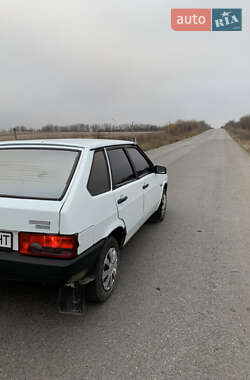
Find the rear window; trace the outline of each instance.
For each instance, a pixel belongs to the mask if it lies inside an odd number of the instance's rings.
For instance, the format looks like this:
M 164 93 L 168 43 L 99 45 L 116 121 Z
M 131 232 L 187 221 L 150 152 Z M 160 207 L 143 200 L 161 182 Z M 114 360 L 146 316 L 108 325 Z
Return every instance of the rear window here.
M 25 149 L 21 148 L 15 149 L 0 149 L 0 197 L 13 197 L 22 198 L 49 199 L 58 200 L 62 198 L 66 191 L 70 183 L 80 156 L 80 151 L 61 149 L 49 149 L 31 148 Z

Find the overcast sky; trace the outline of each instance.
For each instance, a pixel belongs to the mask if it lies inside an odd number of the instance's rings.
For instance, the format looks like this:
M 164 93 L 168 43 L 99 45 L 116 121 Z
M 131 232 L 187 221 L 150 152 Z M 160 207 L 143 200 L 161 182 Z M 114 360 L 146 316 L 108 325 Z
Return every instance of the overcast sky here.
M 114 123 L 135 122 L 162 124 L 179 119 L 187 119 L 194 118 L 207 121 L 217 128 L 230 119 L 237 119 L 242 115 L 250 113 L 250 36 L 246 18 L 249 7 L 249 0 L 238 1 L 226 0 L 201 1 L 165 0 L 0 0 L 0 129 L 23 125 L 37 128 L 49 123 L 64 125 L 78 123 L 110 122 Z M 170 26 L 170 7 L 202 8 L 223 7 L 243 7 L 244 32 L 173 32 Z

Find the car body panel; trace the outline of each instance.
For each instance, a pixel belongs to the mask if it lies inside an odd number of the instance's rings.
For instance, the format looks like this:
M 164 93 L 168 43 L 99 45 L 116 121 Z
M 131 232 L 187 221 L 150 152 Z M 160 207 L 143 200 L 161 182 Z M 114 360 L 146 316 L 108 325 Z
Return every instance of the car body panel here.
M 118 188 L 113 190 L 113 194 L 118 213 L 118 217 L 122 220 L 126 226 L 126 233 L 127 231 L 125 243 L 130 239 L 143 223 L 143 193 L 142 188 L 140 182 L 135 180 L 129 183 Z M 128 197 L 125 201 L 119 204 L 119 199 L 124 197 Z
M 142 178 L 143 180 L 143 187 L 146 187 L 143 191 L 144 199 L 143 205 L 144 215 L 144 221 L 148 219 L 152 214 L 152 212 L 156 211 L 159 205 L 159 200 L 161 199 L 162 187 L 162 180 L 161 176 L 154 173 L 152 173 Z
M 39 140 L 4 142 L 0 142 L 0 148 L 11 147 L 45 147 L 53 149 L 59 149 L 63 147 L 80 151 L 81 155 L 73 176 L 65 194 L 61 200 L 24 199 L 16 198 L 0 197 L 0 231 L 7 231 L 12 233 L 13 239 L 13 252 L 17 252 L 17 256 L 13 257 L 14 262 L 18 263 L 18 232 L 22 231 L 27 232 L 47 233 L 67 235 L 78 234 L 78 246 L 77 255 L 83 257 L 84 253 L 98 252 L 93 247 L 102 242 L 118 228 L 123 228 L 125 240 L 121 243 L 125 244 L 157 209 L 160 203 L 163 190 L 168 181 L 167 174 L 161 175 L 153 172 L 114 189 L 112 187 L 112 179 L 109 162 L 108 163 L 110 178 L 110 191 L 94 196 L 90 194 L 87 188 L 93 157 L 95 150 L 113 146 L 122 146 L 135 143 L 118 140 L 78 139 L 55 139 L 53 140 Z M 21 267 L 24 268 L 25 262 L 32 263 L 31 268 L 36 261 L 42 263 L 41 257 L 31 259 L 21 259 Z M 10 271 L 11 260 L 8 264 L 8 254 L 5 252 L 5 264 Z M 118 203 L 120 196 L 128 197 L 123 203 Z M 46 270 L 49 260 L 46 264 L 40 271 Z M 86 262 L 81 259 L 79 263 Z M 54 259 L 51 264 L 55 263 Z

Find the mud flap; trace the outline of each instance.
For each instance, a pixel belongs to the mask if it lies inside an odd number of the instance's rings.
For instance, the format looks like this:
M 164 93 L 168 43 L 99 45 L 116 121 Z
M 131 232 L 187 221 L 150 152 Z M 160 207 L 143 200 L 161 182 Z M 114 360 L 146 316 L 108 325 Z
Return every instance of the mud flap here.
M 85 310 L 85 286 L 80 284 L 79 282 L 75 282 L 73 283 L 67 284 L 63 287 L 59 289 L 58 296 L 58 308 L 60 313 L 64 313 L 76 315 L 82 314 Z

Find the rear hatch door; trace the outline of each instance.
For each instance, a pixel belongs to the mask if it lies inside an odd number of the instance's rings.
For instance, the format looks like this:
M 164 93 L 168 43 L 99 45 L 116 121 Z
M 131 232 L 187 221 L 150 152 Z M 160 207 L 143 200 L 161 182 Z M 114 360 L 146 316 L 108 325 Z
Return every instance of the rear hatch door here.
M 38 200 L 22 199 L 0 198 L 0 230 L 35 232 L 40 232 L 42 231 L 50 233 L 59 233 L 59 215 L 62 202 Z
M 14 250 L 18 250 L 18 232 L 59 233 L 60 215 L 60 211 L 63 204 L 63 200 L 74 174 L 80 155 L 80 150 L 56 146 L 58 147 L 40 146 L 18 146 L 14 144 L 11 146 L 0 145 L 0 250 L 6 247 L 10 249 L 10 244 L 3 244 L 8 240 L 12 242 L 11 246 Z
M 62 206 L 62 202 L 47 201 L 41 200 L 15 199 L 7 198 L 0 198 L 0 250 L 11 250 L 18 251 L 18 232 L 52 233 L 55 234 L 59 233 L 60 210 Z

